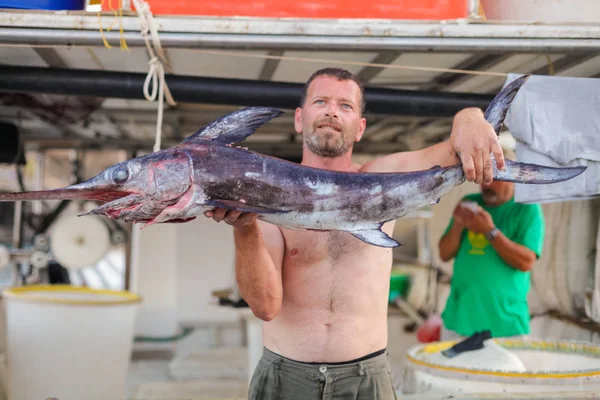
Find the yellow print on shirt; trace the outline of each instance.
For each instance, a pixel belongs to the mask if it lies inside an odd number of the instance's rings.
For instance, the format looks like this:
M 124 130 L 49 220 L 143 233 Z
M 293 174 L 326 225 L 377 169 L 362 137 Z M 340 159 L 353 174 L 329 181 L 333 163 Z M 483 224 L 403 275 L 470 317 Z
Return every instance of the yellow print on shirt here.
M 483 255 L 485 254 L 484 249 L 489 243 L 485 237 L 485 235 L 481 233 L 476 233 L 469 230 L 467 236 L 469 241 L 471 245 L 471 249 L 467 252 L 470 254 Z

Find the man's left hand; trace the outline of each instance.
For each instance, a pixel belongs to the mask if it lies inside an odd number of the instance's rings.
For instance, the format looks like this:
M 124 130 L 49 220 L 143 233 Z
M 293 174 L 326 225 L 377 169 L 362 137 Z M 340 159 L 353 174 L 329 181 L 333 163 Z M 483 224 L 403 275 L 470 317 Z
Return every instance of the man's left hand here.
M 476 183 L 491 183 L 493 179 L 493 172 L 491 154 L 492 152 L 496 160 L 497 168 L 504 169 L 504 156 L 497 136 L 491 124 L 485 120 L 483 112 L 477 108 L 468 108 L 460 111 L 455 117 L 452 131 L 449 142 L 451 147 L 451 151 L 457 154 L 460 158 L 467 180 Z
M 491 231 L 495 226 L 495 225 L 491 216 L 487 211 L 480 207 L 479 206 L 478 211 L 473 211 L 464 207 L 462 207 L 456 212 L 463 222 L 465 227 L 469 230 L 476 233 L 485 234 Z

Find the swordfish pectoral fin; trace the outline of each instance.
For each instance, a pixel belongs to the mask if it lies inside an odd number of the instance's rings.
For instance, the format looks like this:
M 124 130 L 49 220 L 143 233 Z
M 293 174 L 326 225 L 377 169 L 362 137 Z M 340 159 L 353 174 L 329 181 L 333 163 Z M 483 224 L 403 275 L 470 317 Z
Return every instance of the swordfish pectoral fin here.
M 566 181 L 574 178 L 584 172 L 587 168 L 586 166 L 566 167 L 551 167 L 505 160 L 505 170 L 498 170 L 494 161 L 494 180 L 511 182 L 523 184 L 551 184 Z
M 401 244 L 394 240 L 387 234 L 381 230 L 381 226 L 380 228 L 367 229 L 352 231 L 348 232 L 353 235 L 357 238 L 365 242 L 376 246 L 388 248 L 401 246 Z
M 277 214 L 290 212 L 286 210 L 275 209 L 249 205 L 243 202 L 239 201 L 225 200 L 216 199 L 214 200 L 210 200 L 206 202 L 207 205 L 212 206 L 219 208 L 224 208 L 230 210 L 234 210 L 244 212 L 262 214 Z

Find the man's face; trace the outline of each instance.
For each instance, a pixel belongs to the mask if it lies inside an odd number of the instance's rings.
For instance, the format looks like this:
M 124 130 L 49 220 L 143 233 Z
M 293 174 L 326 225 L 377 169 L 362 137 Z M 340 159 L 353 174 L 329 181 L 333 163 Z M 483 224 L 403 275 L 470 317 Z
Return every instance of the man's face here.
M 501 205 L 511 199 L 513 195 L 514 191 L 514 184 L 511 182 L 493 181 L 489 184 L 481 184 L 482 197 L 486 204 L 493 206 Z
M 360 109 L 361 95 L 359 86 L 353 81 L 349 80 L 342 81 L 330 76 L 319 76 L 312 81 L 308 89 L 303 107 L 296 110 L 295 121 L 295 128 L 298 133 L 302 133 L 305 144 L 312 152 L 321 157 L 337 157 L 349 151 L 353 143 L 359 141 L 363 135 L 366 124 L 366 119 L 362 118 Z

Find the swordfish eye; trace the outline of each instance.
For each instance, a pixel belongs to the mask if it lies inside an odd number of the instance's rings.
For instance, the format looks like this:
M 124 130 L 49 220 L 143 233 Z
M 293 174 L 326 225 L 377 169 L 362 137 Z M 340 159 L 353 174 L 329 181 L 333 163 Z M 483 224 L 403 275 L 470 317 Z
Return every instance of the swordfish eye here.
M 112 171 L 111 177 L 114 183 L 118 184 L 122 184 L 126 182 L 128 180 L 129 176 L 129 172 L 126 166 L 118 166 L 117 168 Z

